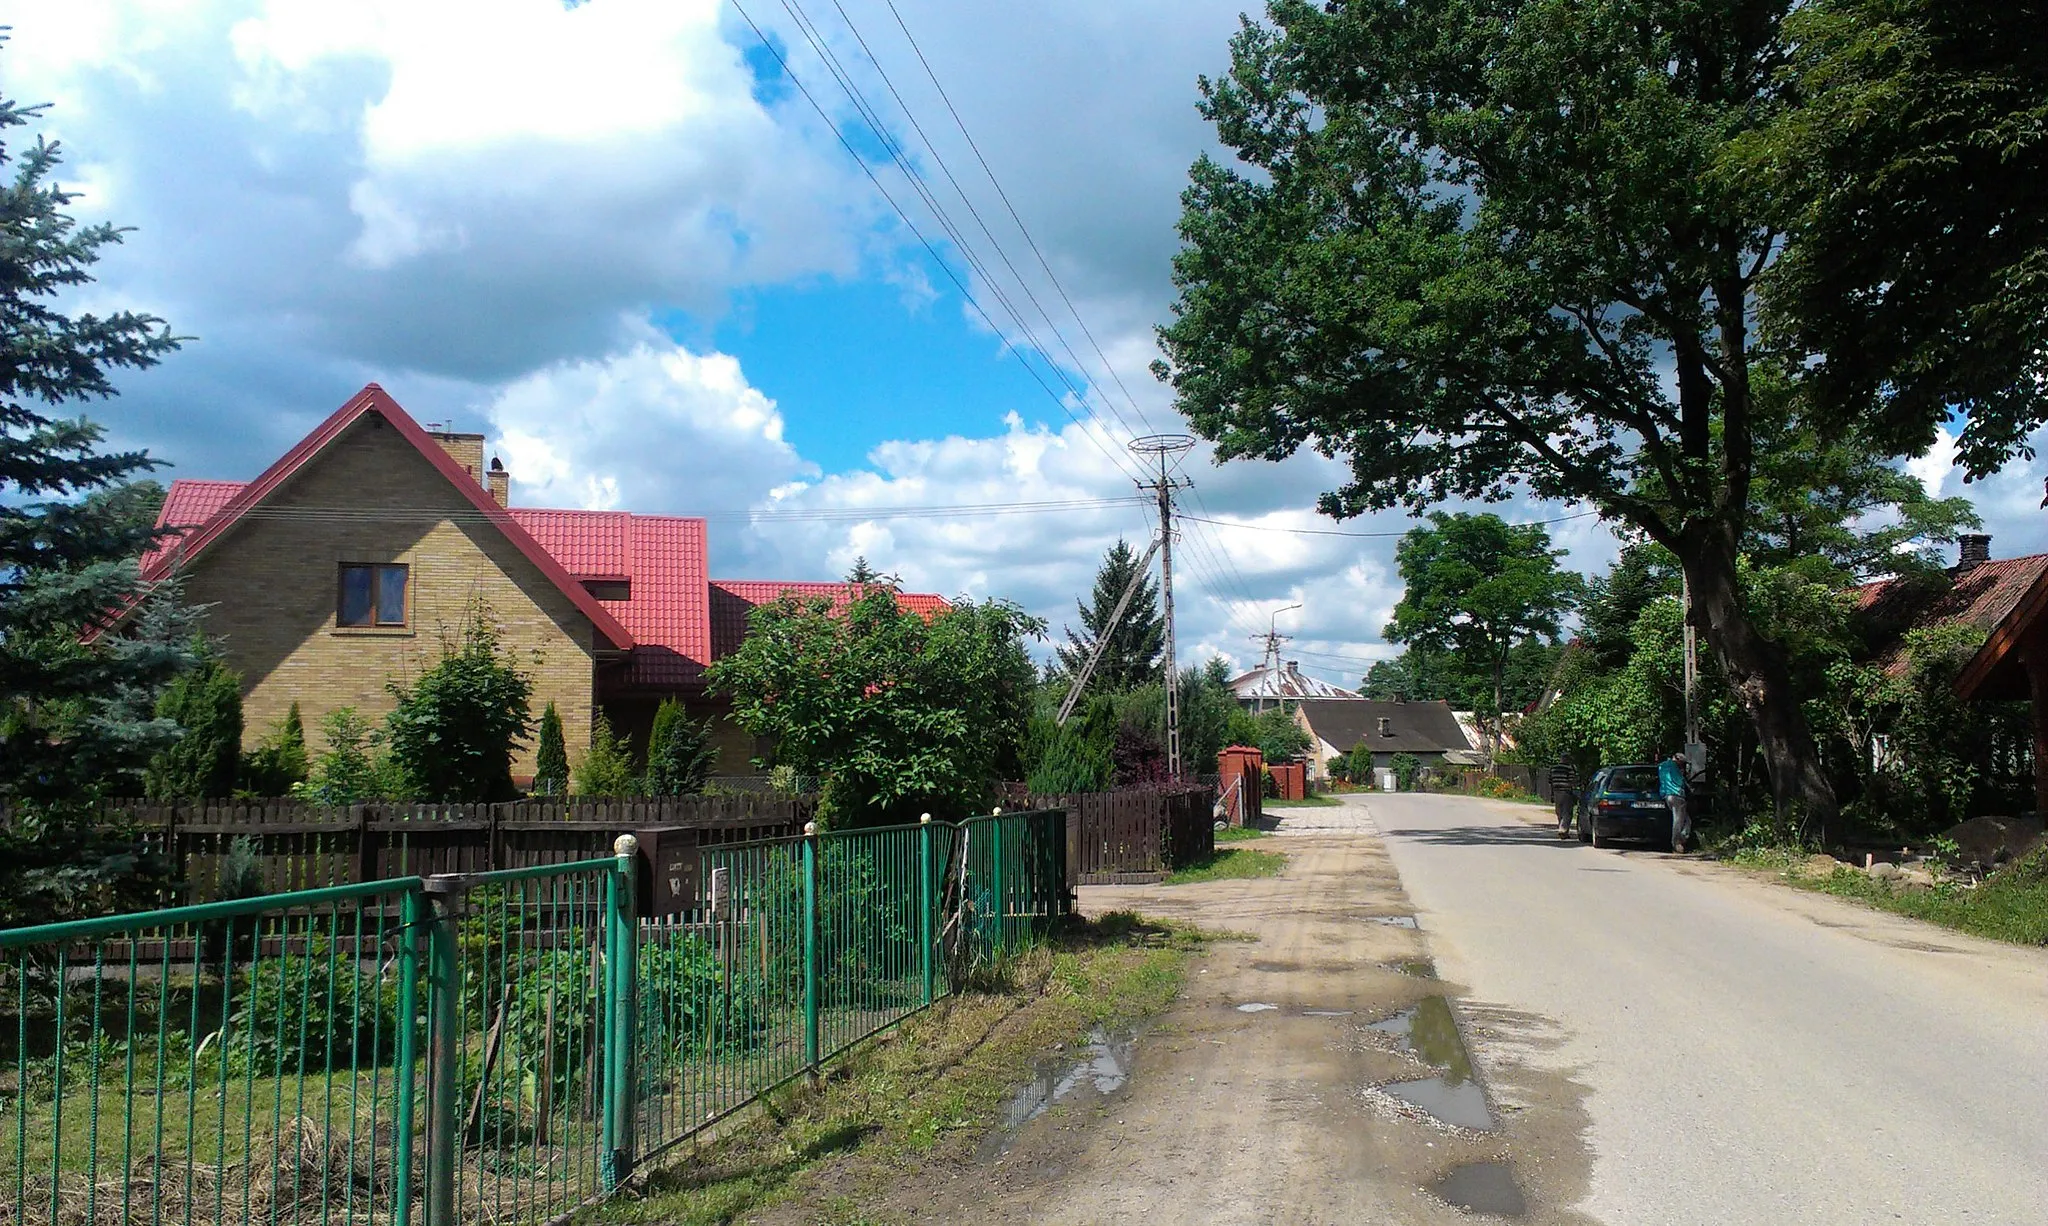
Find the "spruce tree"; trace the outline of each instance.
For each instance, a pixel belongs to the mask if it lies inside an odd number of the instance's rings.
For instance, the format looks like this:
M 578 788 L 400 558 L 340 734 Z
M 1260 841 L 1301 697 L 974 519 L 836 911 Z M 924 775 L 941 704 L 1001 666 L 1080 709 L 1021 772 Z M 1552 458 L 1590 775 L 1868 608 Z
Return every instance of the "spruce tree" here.
M 166 689 L 157 703 L 156 716 L 172 721 L 182 730 L 178 740 L 154 756 L 144 774 L 145 794 L 152 799 L 173 800 L 223 798 L 234 794 L 240 755 L 243 721 L 240 677 L 217 659 L 208 655 L 196 669 L 177 678 Z
M 535 772 L 532 789 L 534 794 L 544 796 L 561 796 L 567 793 L 570 774 L 561 720 L 555 704 L 550 700 L 544 709 L 539 728 Z
M 681 796 L 701 793 L 716 757 L 708 723 L 692 720 L 679 700 L 667 699 L 658 707 L 649 741 L 645 792 L 652 796 Z
M 1149 577 L 1143 578 L 1118 624 L 1108 632 L 1108 644 L 1089 679 L 1090 693 L 1119 693 L 1157 680 L 1164 641 L 1164 620 L 1159 610 L 1157 582 Z M 1117 604 L 1139 566 L 1139 556 L 1125 540 L 1119 539 L 1099 566 L 1088 602 L 1076 602 L 1082 629 L 1067 628 L 1068 644 L 1056 648 L 1060 663 L 1070 677 L 1078 675 L 1104 634 Z
M 881 575 L 873 569 L 864 555 L 856 556 L 854 564 L 847 576 L 847 582 L 858 584 L 874 583 L 880 579 Z
M 66 314 L 60 307 L 81 297 L 103 248 L 121 242 L 123 230 L 105 223 L 80 228 L 64 210 L 76 197 L 50 180 L 60 160 L 58 145 L 38 138 L 23 151 L 6 142 L 8 132 L 40 117 L 42 109 L 0 97 L 0 804 L 13 805 L 45 827 L 81 815 L 100 797 L 133 789 L 139 769 L 178 734 L 175 725 L 154 715 L 155 698 L 166 683 L 190 666 L 189 616 L 178 611 L 169 586 L 146 600 L 134 559 L 149 543 L 152 527 L 134 514 L 133 499 L 94 496 L 155 465 L 145 453 L 102 451 L 102 429 L 71 406 L 116 395 L 114 371 L 150 367 L 179 344 L 161 319 L 132 312 Z M 95 634 L 115 610 L 136 610 L 121 634 Z

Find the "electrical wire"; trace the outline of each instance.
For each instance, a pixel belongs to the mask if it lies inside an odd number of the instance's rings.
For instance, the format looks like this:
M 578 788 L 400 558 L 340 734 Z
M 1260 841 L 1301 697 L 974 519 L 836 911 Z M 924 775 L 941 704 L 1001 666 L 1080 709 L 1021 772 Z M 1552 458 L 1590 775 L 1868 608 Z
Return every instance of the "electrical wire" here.
M 785 75 L 827 126 L 894 212 L 924 248 L 969 306 L 994 333 L 1001 334 L 994 321 L 931 241 L 916 224 L 854 147 L 810 89 L 794 71 L 785 55 L 774 44 L 739 0 L 733 0 L 734 6 Z M 1030 362 L 1020 357 L 1019 363 L 1055 404 L 1114 465 L 1128 476 L 1132 473 L 1125 460 L 1106 447 Z
M 890 12 L 946 108 L 1037 261 L 1114 382 L 1149 431 L 1155 430 L 1148 416 L 1124 383 L 1081 315 L 981 150 L 893 0 L 887 0 Z
M 973 219 L 980 231 L 1024 294 L 1025 298 L 1036 311 L 1077 370 L 1085 371 L 1087 364 L 1074 349 L 1032 289 L 1029 283 L 1018 269 L 1003 245 L 995 236 L 980 210 L 968 194 L 939 150 L 937 145 L 926 132 L 915 111 L 904 97 L 870 46 L 856 23 L 839 0 L 832 0 L 833 6 L 859 45 L 861 49 L 931 157 Z M 1130 401 L 1145 427 L 1142 431 L 1132 427 L 1112 402 L 1105 400 L 1105 406 L 1130 435 L 1153 432 L 1151 424 L 1125 388 L 1125 398 Z M 1046 265 L 1046 271 L 1068 306 L 1070 312 L 1086 334 L 1086 324 L 1072 306 L 1071 300 L 1066 298 L 1065 291 L 1051 275 L 1050 268 Z M 1121 381 L 1112 367 L 1103 357 L 1104 366 L 1121 387 Z M 971 147 L 974 143 L 962 123 L 961 128 L 963 135 L 967 135 Z M 1028 230 L 1024 232 L 1027 243 L 1032 242 Z M 1102 357 L 1100 346 L 1096 350 L 1098 357 Z M 991 183 L 995 182 L 992 172 L 990 172 Z M 997 189 L 1001 194 L 1000 184 L 996 183 Z M 949 110 L 952 103 L 946 99 Z M 987 165 L 984 161 L 983 166 L 987 172 Z M 1023 230 L 1021 220 L 1018 227 Z M 900 13 L 897 19 L 901 25 Z M 913 50 L 917 49 L 913 40 Z M 1045 262 L 1041 256 L 1041 266 Z M 1016 216 L 1013 208 L 1012 217 Z M 928 75 L 930 70 L 926 63 Z M 959 118 L 956 111 L 955 120 Z M 977 158 L 980 152 L 976 149 Z M 941 87 L 942 99 L 944 94 Z M 921 63 L 923 58 L 920 52 Z
M 1390 539 L 1405 536 L 1409 530 L 1376 532 L 1361 532 L 1332 529 L 1297 528 L 1274 525 L 1263 525 L 1192 516 L 1182 516 L 1190 520 L 1236 529 L 1306 535 L 1340 537 L 1359 539 Z M 1555 525 L 1602 514 L 1596 509 L 1545 520 L 1519 522 L 1509 525 L 1516 527 Z
M 819 522 L 832 523 L 889 519 L 992 516 L 1098 510 L 1150 505 L 1150 499 L 1131 497 L 1027 501 L 1007 503 L 901 506 L 718 510 L 679 518 L 724 522 L 779 523 Z M 498 517 L 470 507 L 454 508 L 423 506 L 259 506 L 246 511 L 242 517 L 256 520 L 347 523 L 420 522 L 495 523 Z M 626 515 L 626 512 L 600 512 L 518 507 L 509 509 L 512 514 Z

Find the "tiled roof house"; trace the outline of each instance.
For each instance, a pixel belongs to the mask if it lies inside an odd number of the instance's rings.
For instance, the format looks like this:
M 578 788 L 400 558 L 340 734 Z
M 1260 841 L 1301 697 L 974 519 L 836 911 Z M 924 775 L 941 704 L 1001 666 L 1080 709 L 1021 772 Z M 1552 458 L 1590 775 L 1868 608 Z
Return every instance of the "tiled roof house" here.
M 296 701 L 311 733 L 333 709 L 352 705 L 374 719 L 390 709 L 389 683 L 414 675 L 439 655 L 441 639 L 480 601 L 504 627 L 506 642 L 534 675 L 534 707 L 555 702 L 574 756 L 599 709 L 627 735 L 643 740 L 656 705 L 673 695 L 716 724 L 722 773 L 746 773 L 761 747 L 730 724 L 723 704 L 705 693 L 705 669 L 744 639 L 749 611 L 787 592 L 848 603 L 859 589 L 844 583 L 711 580 L 706 525 L 702 518 L 510 507 L 509 476 L 495 459 L 485 468 L 482 435 L 426 431 L 377 385 L 371 383 L 253 481 L 176 480 L 159 515 L 159 527 L 174 529 L 143 560 L 145 579 L 181 578 L 186 600 L 207 607 L 207 629 L 244 680 L 246 737 L 260 739 Z M 902 593 L 900 604 L 928 617 L 948 607 L 938 595 Z M 513 772 L 531 775 L 531 746 Z

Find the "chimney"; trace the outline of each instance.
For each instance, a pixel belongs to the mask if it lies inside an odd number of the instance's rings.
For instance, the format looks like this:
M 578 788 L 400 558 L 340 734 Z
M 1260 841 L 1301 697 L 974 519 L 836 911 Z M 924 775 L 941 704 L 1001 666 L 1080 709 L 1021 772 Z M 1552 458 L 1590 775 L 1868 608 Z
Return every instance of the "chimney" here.
M 461 433 L 442 430 L 430 430 L 430 435 L 473 480 L 483 485 L 483 452 L 484 438 L 482 434 Z
M 1959 549 L 1958 563 L 1953 569 L 1953 574 L 1961 575 L 1990 560 L 1990 550 L 1991 536 L 1987 534 L 1963 534 L 1958 537 Z
M 490 461 L 490 466 L 487 474 L 489 492 L 500 507 L 509 506 L 509 474 L 504 467 L 500 458 L 493 456 Z

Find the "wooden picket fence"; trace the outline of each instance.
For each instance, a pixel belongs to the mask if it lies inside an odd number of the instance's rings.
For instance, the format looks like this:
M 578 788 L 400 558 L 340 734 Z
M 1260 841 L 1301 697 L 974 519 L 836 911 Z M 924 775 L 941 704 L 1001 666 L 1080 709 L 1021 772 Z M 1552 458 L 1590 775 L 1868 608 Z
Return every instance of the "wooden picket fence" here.
M 1172 871 L 1214 855 L 1215 785 L 1205 783 L 1178 787 L 1142 788 L 1100 793 L 1060 794 L 1015 794 L 1010 803 L 1033 809 L 1064 809 L 1068 814 L 1068 881 L 1073 884 L 1154 883 Z
M 633 832 L 676 867 L 663 882 L 663 894 L 695 897 L 695 848 L 798 835 L 815 810 L 815 798 L 749 794 L 620 800 L 523 801 L 503 804 L 369 804 L 335 807 L 285 800 L 227 800 L 181 803 L 115 801 L 102 807 L 102 824 L 132 832 L 147 849 L 163 857 L 183 888 L 179 902 L 207 902 L 227 895 L 268 894 L 405 877 L 534 867 L 610 856 L 616 836 Z

